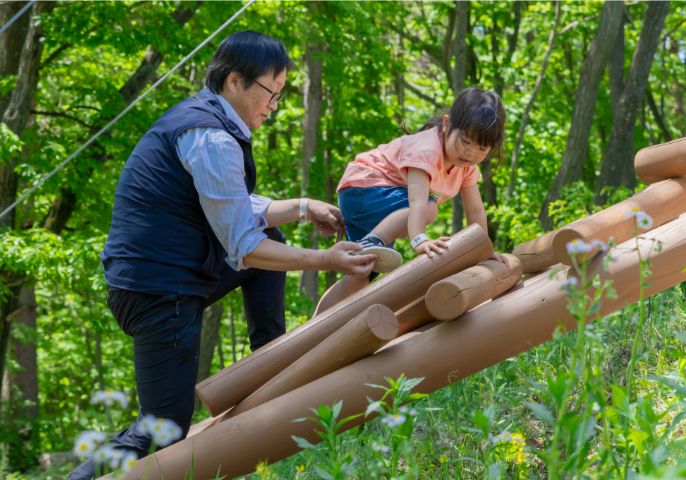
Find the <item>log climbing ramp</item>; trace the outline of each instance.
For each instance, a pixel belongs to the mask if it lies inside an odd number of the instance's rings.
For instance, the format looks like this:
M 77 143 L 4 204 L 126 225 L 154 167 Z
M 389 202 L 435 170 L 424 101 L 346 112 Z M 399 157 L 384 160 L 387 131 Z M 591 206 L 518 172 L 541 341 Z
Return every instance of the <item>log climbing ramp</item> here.
M 138 461 L 126 478 L 181 480 L 192 468 L 195 479 L 215 478 L 218 472 L 228 478 L 251 473 L 260 461 L 275 462 L 300 450 L 290 436 L 296 435 L 316 443 L 315 424 L 292 420 L 311 415 L 310 408 L 343 400 L 342 417 L 366 411 L 368 397 L 377 399 L 381 392 L 366 384 L 383 384 L 386 377 L 425 377 L 416 390 L 429 393 L 550 340 L 557 328 L 574 329 L 575 321 L 567 309 L 567 291 L 562 287 L 575 272 L 565 246 L 572 240 L 614 242 L 609 252 L 596 249 L 583 255 L 593 264 L 600 265 L 605 254 L 614 257 L 605 269 L 596 269 L 601 277 L 612 281 L 617 297 L 603 298 L 599 315 L 607 315 L 639 300 L 639 255 L 651 261 L 645 296 L 651 296 L 686 280 L 686 138 L 640 150 L 633 161 L 638 176 L 649 186 L 626 200 L 516 247 L 506 265 L 489 259 L 494 251 L 485 231 L 473 225 L 451 237 L 447 252 L 431 259 L 421 255 L 304 324 L 198 384 L 196 393 L 213 417 L 193 426 L 186 439 Z M 645 211 L 654 220 L 651 228 L 636 235 L 635 219 L 626 215 L 633 210 Z

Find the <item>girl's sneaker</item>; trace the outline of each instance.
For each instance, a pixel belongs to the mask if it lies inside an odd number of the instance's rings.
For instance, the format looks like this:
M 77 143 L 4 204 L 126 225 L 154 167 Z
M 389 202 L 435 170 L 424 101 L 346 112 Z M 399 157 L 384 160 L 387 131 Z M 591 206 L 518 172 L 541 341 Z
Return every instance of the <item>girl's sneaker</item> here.
M 381 273 L 390 272 L 402 264 L 402 257 L 400 253 L 392 248 L 386 246 L 380 238 L 373 236 L 367 236 L 356 242 L 362 246 L 362 249 L 355 253 L 366 254 L 373 254 L 377 256 L 373 270 L 374 272 Z

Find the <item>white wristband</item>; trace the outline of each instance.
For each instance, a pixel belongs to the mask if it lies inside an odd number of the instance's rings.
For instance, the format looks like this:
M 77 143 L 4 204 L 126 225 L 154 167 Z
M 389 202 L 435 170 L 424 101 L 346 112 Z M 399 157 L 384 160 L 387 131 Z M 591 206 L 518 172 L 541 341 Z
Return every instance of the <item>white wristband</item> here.
M 428 240 L 428 238 L 425 233 L 420 233 L 412 239 L 410 240 L 410 244 L 413 249 L 414 249 L 422 243 Z
M 308 219 L 308 203 L 309 199 L 307 198 L 302 198 L 300 199 L 299 208 L 299 216 L 298 218 L 300 222 L 306 222 Z

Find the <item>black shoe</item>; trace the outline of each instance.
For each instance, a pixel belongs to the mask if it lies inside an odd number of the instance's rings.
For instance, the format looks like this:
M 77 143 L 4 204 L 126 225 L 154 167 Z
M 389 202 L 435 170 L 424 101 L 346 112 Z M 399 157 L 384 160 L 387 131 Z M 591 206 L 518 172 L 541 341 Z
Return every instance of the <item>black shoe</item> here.
M 382 240 L 376 237 L 370 236 L 357 241 L 356 243 L 360 244 L 363 248 L 357 253 L 364 254 L 373 254 L 377 256 L 373 270 L 374 272 L 383 273 L 390 272 L 402 264 L 402 258 L 401 254 L 392 248 L 385 246 Z

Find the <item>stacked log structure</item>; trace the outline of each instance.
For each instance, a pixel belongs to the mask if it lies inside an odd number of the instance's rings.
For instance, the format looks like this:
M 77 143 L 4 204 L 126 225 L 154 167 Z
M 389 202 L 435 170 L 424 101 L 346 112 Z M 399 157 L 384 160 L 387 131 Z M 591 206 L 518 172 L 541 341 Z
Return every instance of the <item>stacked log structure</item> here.
M 607 253 L 615 259 L 603 270 L 600 257 L 591 263 L 602 277 L 613 281 L 616 297 L 603 298 L 596 319 L 638 300 L 640 259 L 650 259 L 651 270 L 644 292 L 647 297 L 686 280 L 686 215 L 678 216 L 686 210 L 686 138 L 640 151 L 634 159 L 640 178 L 653 185 L 627 200 L 518 247 L 506 264 L 486 259 L 494 253 L 486 234 L 478 227 L 472 227 L 452 237 L 447 253 L 430 259 L 423 255 L 343 302 L 215 376 L 214 380 L 198 388 L 201 398 L 215 416 L 195 426 L 187 439 L 140 460 L 125 478 L 180 479 L 193 470 L 194 478 L 215 478 L 218 472 L 230 478 L 252 472 L 259 461 L 275 462 L 299 450 L 291 436 L 301 436 L 313 442 L 320 441 L 311 422 L 293 423 L 294 419 L 311 415 L 311 408 L 343 400 L 342 417 L 365 411 L 369 397 L 376 400 L 382 394 L 370 384 L 384 384 L 387 377 L 425 377 L 416 390 L 428 393 L 549 340 L 557 328 L 573 329 L 576 322 L 566 309 L 567 293 L 562 287 L 575 270 L 562 264 L 519 282 L 522 272 L 540 271 L 566 260 L 559 247 L 572 240 L 613 239 L 620 244 Z M 638 236 L 632 219 L 625 214 L 632 209 L 643 210 L 654 218 L 654 229 Z M 368 420 L 363 416 L 346 425 L 346 429 Z
M 490 257 L 493 253 L 492 245 L 486 232 L 477 225 L 473 225 L 450 238 L 447 251 L 430 259 L 427 255 L 419 256 L 357 293 L 330 308 L 308 322 L 280 337 L 251 354 L 198 384 L 196 390 L 198 397 L 213 416 L 221 414 L 241 401 L 322 341 L 351 319 L 372 305 L 377 304 L 383 305 L 395 311 L 405 306 L 409 301 L 421 297 L 433 283 Z
M 367 405 L 367 398 L 378 399 L 381 392 L 368 384 L 383 384 L 386 377 L 425 377 L 416 390 L 431 392 L 551 339 L 556 329 L 562 324 L 567 330 L 575 328 L 574 318 L 566 310 L 567 294 L 563 287 L 570 269 L 566 267 L 553 276 L 546 272 L 526 279 L 522 287 L 471 310 L 455 321 L 437 323 L 431 328 L 287 393 L 140 460 L 126 478 L 165 479 L 179 479 L 194 466 L 195 478 L 214 478 L 218 471 L 230 478 L 252 472 L 259 461 L 275 462 L 296 452 L 299 447 L 290 439 L 293 434 L 314 442 L 319 441 L 312 422 L 292 422 L 295 418 L 311 416 L 310 408 L 343 400 L 342 416 L 363 412 Z M 606 315 L 639 299 L 639 255 L 650 260 L 652 274 L 647 280 L 646 295 L 652 295 L 686 280 L 685 260 L 686 256 L 686 216 L 651 231 L 650 238 L 642 236 L 621 244 L 609 252 L 615 259 L 603 275 L 614 282 L 616 297 L 603 299 L 598 316 Z M 663 248 L 655 250 L 655 240 L 661 242 Z M 360 416 L 358 423 L 367 420 Z
M 576 240 L 587 242 L 598 240 L 604 243 L 612 242 L 621 243 L 633 237 L 637 233 L 633 218 L 627 216 L 627 212 L 634 210 L 646 212 L 653 219 L 653 227 L 658 227 L 686 212 L 686 138 L 640 150 L 635 157 L 635 166 L 640 178 L 650 183 L 646 189 L 625 200 L 592 215 L 550 232 L 534 240 L 518 245 L 513 252 L 522 262 L 524 273 L 537 273 L 558 263 L 572 266 L 572 260 L 567 252 L 566 247 L 569 242 Z M 597 254 L 600 249 L 596 249 L 575 260 L 585 260 Z

